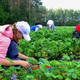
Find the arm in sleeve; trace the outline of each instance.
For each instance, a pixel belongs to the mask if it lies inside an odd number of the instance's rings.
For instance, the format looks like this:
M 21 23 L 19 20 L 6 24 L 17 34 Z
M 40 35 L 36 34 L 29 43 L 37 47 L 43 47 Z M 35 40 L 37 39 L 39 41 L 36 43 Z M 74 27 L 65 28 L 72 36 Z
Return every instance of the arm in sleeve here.
M 10 42 L 11 41 L 10 38 L 7 37 L 0 33 L 0 61 L 4 60 L 6 56 Z
M 35 30 L 36 31 L 40 30 L 39 29 L 38 26 Z

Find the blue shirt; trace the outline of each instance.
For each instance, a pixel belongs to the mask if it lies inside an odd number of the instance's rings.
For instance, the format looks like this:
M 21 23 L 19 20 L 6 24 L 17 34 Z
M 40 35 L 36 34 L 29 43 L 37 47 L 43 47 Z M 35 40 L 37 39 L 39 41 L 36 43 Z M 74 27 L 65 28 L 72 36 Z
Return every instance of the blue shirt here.
M 15 41 L 11 41 L 10 45 L 7 52 L 7 57 L 11 59 L 12 60 L 18 60 L 18 57 L 17 59 L 19 52 L 18 51 L 18 47 L 16 42 Z
M 39 26 L 31 26 L 30 29 L 30 31 L 38 31 L 39 30 Z
M 51 28 L 54 30 L 56 30 L 55 27 L 54 23 Z M 48 30 L 49 30 L 48 26 L 47 29 Z
M 55 26 L 54 23 L 52 27 L 53 29 L 54 30 L 55 30 Z

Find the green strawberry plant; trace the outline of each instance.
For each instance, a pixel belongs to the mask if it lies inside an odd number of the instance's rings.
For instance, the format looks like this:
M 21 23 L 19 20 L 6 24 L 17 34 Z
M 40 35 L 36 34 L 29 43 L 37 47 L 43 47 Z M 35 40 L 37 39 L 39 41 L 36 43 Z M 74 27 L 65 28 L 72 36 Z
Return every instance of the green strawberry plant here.
M 29 57 L 27 58 L 29 59 L 25 60 L 32 64 L 38 64 L 38 62 L 35 58 Z

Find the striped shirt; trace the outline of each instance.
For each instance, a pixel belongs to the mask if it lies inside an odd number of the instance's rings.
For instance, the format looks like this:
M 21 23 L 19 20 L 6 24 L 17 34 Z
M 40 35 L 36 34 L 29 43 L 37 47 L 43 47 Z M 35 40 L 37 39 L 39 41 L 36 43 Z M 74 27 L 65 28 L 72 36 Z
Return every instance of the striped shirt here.
M 13 38 L 13 34 L 12 30 L 11 25 L 2 25 L 4 26 L 0 26 L 0 61 L 4 60 L 6 56 L 8 50 L 9 44 L 10 46 L 11 41 Z

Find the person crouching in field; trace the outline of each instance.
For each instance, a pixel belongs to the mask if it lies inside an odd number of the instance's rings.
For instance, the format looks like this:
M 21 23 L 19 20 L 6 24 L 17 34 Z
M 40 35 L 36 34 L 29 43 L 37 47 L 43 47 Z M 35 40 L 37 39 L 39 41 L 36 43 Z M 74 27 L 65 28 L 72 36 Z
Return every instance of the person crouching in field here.
M 76 37 L 78 40 L 80 37 L 80 24 L 78 24 L 74 30 L 72 34 L 72 38 Z
M 35 22 L 34 26 L 31 26 L 30 29 L 31 32 L 35 31 L 35 32 L 43 28 L 42 27 L 42 26 L 40 22 L 38 21 L 36 22 Z
M 30 31 L 30 27 L 28 23 L 24 21 L 21 21 L 17 22 L 12 25 L 4 25 L 0 26 L 0 63 L 1 65 L 6 67 L 13 66 L 19 66 L 19 65 L 27 69 L 28 69 L 29 66 L 30 68 L 30 63 L 26 61 L 25 60 L 28 59 L 28 56 L 26 56 L 18 52 L 18 47 L 19 41 L 20 39 L 24 39 L 28 41 L 30 41 L 31 40 L 29 35 Z M 11 63 L 5 58 L 7 57 L 12 61 L 14 62 L 12 63 Z M 13 77 L 10 79 L 13 80 L 15 79 L 12 79 Z M 24 59 L 24 60 L 20 60 L 20 59 Z
M 47 30 L 55 30 L 54 21 L 52 20 L 48 20 L 47 25 Z

